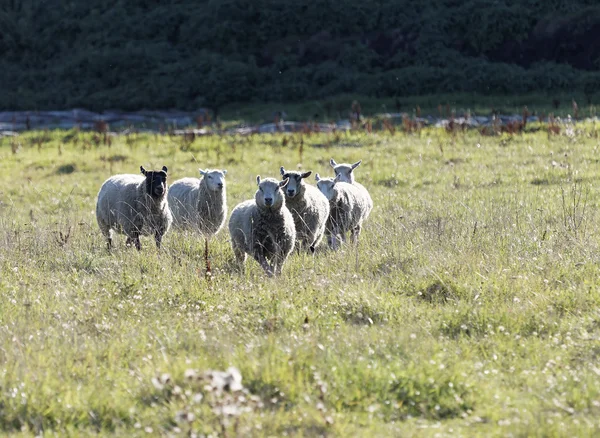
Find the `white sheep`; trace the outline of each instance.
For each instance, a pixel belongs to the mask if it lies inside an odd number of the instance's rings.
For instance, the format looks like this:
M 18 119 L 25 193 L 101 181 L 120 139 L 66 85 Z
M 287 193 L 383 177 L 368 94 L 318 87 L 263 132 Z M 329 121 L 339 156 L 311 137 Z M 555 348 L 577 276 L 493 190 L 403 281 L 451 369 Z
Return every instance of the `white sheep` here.
M 98 194 L 96 209 L 97 222 L 103 234 L 106 238 L 108 249 L 112 247 L 112 230 L 127 235 L 127 245 L 134 244 L 137 249 L 141 250 L 140 235 L 154 235 L 157 247 L 160 248 L 162 238 L 169 229 L 173 220 L 167 201 L 167 167 L 165 166 L 159 171 L 147 171 L 140 165 L 141 175 L 125 174 L 112 176 L 103 183 Z
M 168 200 L 173 216 L 175 227 L 182 229 L 195 229 L 208 238 L 216 234 L 224 225 L 227 213 L 225 176 L 228 171 L 224 170 L 199 169 L 202 179 L 188 177 L 180 179 L 170 185 L 168 193 Z
M 311 175 L 311 171 L 304 172 L 294 171 L 286 171 L 282 165 L 279 169 L 283 179 L 289 179 L 285 192 L 286 206 L 290 211 L 294 219 L 296 231 L 296 245 L 298 249 L 303 248 L 307 248 L 314 253 L 315 249 L 321 241 L 325 232 L 326 223 L 329 216 L 329 202 L 325 196 L 315 187 L 305 183 L 304 179 Z
M 258 189 L 255 194 L 255 199 L 242 202 L 233 209 L 229 223 L 232 247 L 236 258 L 242 269 L 248 254 L 255 258 L 268 276 L 279 275 L 287 258 L 294 248 L 296 237 L 294 221 L 291 213 L 285 205 L 285 197 L 281 189 L 288 184 L 289 179 L 278 181 L 273 178 L 266 178 L 262 180 L 257 176 Z
M 345 242 L 345 238 L 346 232 L 350 231 L 353 243 L 356 243 L 360 234 L 362 224 L 368 215 L 369 209 L 365 198 L 360 189 L 352 184 L 340 181 L 341 177 L 339 174 L 334 178 L 320 178 L 319 174 L 316 174 L 317 187 L 325 196 L 329 200 L 330 206 L 330 213 L 327 224 L 327 232 L 330 238 L 329 242 L 330 248 L 336 250 L 339 246 L 339 242 Z
M 362 160 L 352 164 L 345 163 L 337 164 L 333 158 L 330 159 L 330 164 L 333 168 L 336 176 L 339 175 L 340 177 L 340 182 L 344 182 L 349 183 L 359 188 L 364 198 L 364 204 L 367 210 L 365 220 L 369 215 L 373 207 L 373 202 L 371 197 L 367 189 L 360 183 L 356 182 L 353 171 L 356 168 L 361 164 Z

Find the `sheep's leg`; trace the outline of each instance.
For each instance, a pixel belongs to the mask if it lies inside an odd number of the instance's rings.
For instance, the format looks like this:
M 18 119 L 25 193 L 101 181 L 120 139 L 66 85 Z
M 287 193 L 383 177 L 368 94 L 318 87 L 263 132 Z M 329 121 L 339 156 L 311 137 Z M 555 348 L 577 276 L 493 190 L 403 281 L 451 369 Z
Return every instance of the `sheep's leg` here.
M 273 269 L 265 259 L 263 259 L 263 261 L 261 264 L 262 267 L 268 277 L 272 277 L 274 274 L 274 273 Z
M 110 226 L 109 226 L 105 223 L 99 219 L 98 224 L 102 233 L 106 239 L 107 249 L 110 250 L 112 246 L 112 238 Z
M 110 231 L 110 229 L 105 237 L 106 237 L 107 250 L 111 250 L 113 242 L 112 241 L 112 237 Z
M 155 233 L 155 240 L 157 248 L 160 249 L 161 247 L 162 236 L 163 236 L 162 230 L 157 230 Z M 139 241 L 139 238 L 138 239 Z
M 331 239 L 331 248 L 332 250 L 336 250 L 339 248 L 338 237 L 336 234 L 332 234 Z
M 263 254 L 256 252 L 255 251 L 254 257 L 263 269 L 267 275 L 267 276 L 272 277 L 273 275 L 273 270 L 266 259 Z
M 281 274 L 282 264 L 282 258 L 281 258 L 279 253 L 277 253 L 273 255 L 272 264 L 272 269 L 275 276 L 277 276 Z
M 282 270 L 285 260 L 282 254 L 276 254 L 273 263 L 274 273 L 276 276 L 280 276 L 282 272 Z
M 235 247 L 233 249 L 236 260 L 240 265 L 244 265 L 246 258 L 246 254 L 242 249 Z
M 244 250 L 240 248 L 233 245 L 232 246 L 232 247 L 237 264 L 237 267 L 241 273 L 244 273 L 245 268 L 246 254 Z
M 327 227 L 324 234 L 325 234 L 327 244 L 330 249 L 333 249 L 333 229 L 329 227 Z
M 313 242 L 309 247 L 310 252 L 313 254 L 315 253 L 316 249 L 316 248 L 321 242 L 323 238 L 324 232 L 318 232 L 318 233 Z
M 128 236 L 126 243 L 127 246 L 131 246 L 132 242 L 133 243 L 135 247 L 139 252 L 141 249 L 141 244 L 139 236 L 139 232 L 135 231 L 131 233 Z
M 331 242 L 330 246 L 332 250 L 337 250 L 341 244 L 345 241 L 344 233 L 341 233 L 337 226 L 332 230 L 331 235 Z

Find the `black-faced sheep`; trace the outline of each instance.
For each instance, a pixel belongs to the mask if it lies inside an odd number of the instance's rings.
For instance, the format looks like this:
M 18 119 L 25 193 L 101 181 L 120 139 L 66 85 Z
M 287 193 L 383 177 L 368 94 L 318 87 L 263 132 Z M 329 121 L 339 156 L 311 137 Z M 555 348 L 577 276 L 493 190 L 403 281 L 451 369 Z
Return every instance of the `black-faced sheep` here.
M 290 211 L 294 219 L 296 231 L 296 246 L 299 248 L 309 249 L 312 253 L 322 240 L 325 230 L 327 219 L 329 216 L 329 201 L 316 187 L 306 184 L 304 180 L 313 172 L 286 171 L 283 166 L 279 169 L 283 179 L 289 179 L 285 192 L 286 206 Z
M 106 238 L 108 248 L 112 247 L 112 230 L 127 235 L 127 245 L 134 244 L 137 249 L 141 250 L 140 235 L 154 235 L 157 247 L 160 248 L 162 238 L 169 229 L 172 222 L 172 217 L 167 200 L 167 167 L 165 166 L 159 171 L 147 171 L 140 165 L 141 175 L 125 174 L 112 176 L 103 183 L 98 194 L 96 209 L 97 222 L 103 234 Z

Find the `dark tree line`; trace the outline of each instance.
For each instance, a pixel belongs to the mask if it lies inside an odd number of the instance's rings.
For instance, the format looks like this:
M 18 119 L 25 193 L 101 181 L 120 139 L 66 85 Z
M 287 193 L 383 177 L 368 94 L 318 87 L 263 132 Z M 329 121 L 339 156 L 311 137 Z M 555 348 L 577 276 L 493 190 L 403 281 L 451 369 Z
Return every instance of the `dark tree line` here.
M 97 110 L 106 109 L 174 108 L 191 109 L 203 106 L 217 109 L 228 102 L 283 101 L 322 98 L 343 93 L 355 93 L 373 96 L 397 96 L 446 92 L 519 93 L 535 91 L 582 90 L 592 99 L 600 90 L 600 8 L 595 0 L 555 1 L 432 0 L 428 2 L 396 0 L 298 0 L 294 1 L 266 0 L 143 1 L 139 0 L 0 0 L 0 109 L 49 109 L 83 107 Z

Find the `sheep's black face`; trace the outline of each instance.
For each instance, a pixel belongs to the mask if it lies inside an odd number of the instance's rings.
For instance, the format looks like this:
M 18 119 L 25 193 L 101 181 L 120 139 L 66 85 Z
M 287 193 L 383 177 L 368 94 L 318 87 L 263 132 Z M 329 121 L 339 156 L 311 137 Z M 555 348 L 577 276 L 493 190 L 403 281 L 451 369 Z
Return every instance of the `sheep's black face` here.
M 159 171 L 146 171 L 141 167 L 142 174 L 144 174 L 146 178 L 146 190 L 148 194 L 154 198 L 161 198 L 166 194 L 167 190 L 167 170 L 166 166 L 163 166 L 163 170 Z
M 289 177 L 289 181 L 285 191 L 286 196 L 289 198 L 293 198 L 299 193 L 302 183 L 302 179 L 299 174 L 295 175 L 288 173 L 282 175 L 283 180 L 288 179 Z

